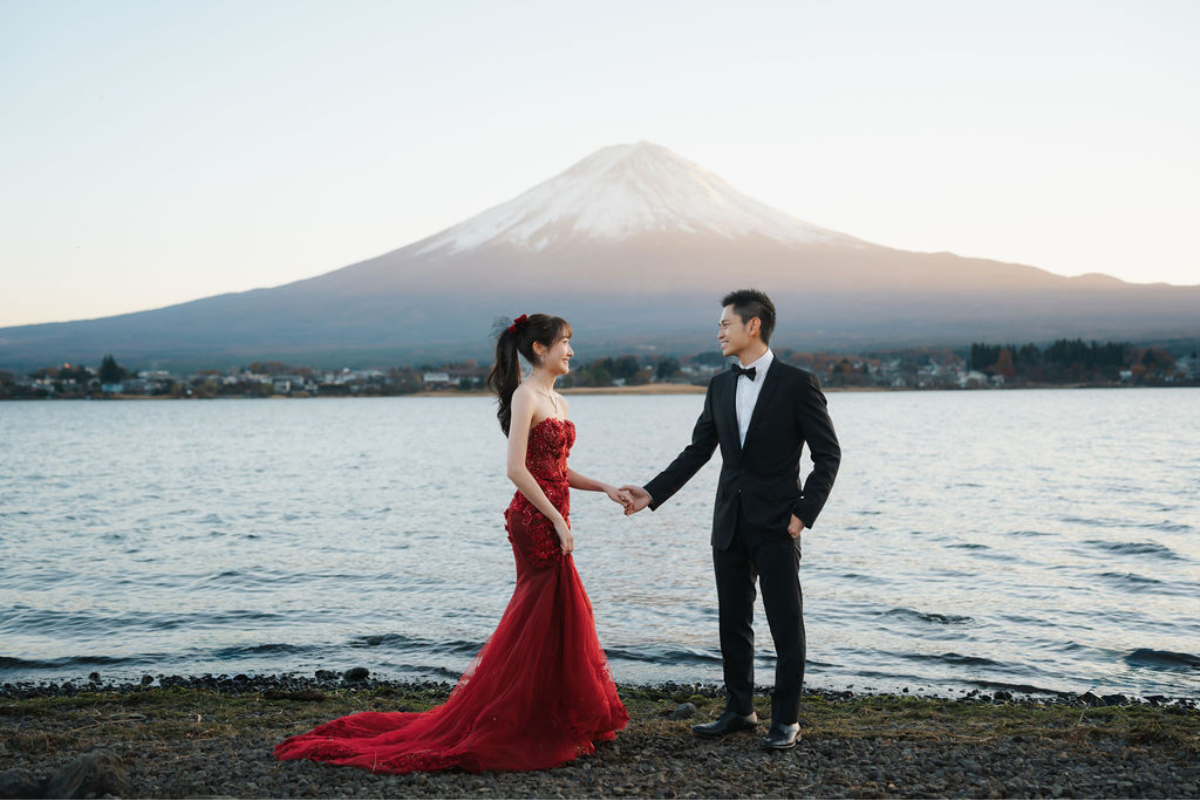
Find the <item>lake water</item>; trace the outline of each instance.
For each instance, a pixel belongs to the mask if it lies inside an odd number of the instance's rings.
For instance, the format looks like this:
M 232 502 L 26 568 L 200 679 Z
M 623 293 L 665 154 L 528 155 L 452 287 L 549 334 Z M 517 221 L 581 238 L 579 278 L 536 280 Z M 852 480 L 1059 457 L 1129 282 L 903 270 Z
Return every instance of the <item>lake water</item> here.
M 504 444 L 489 399 L 448 398 L 0 403 L 0 681 L 82 678 L 93 670 L 112 680 L 155 674 L 302 672 L 363 666 L 384 677 L 455 679 L 490 633 L 509 598 L 515 574 L 501 515 L 513 492 L 504 475 Z M 815 530 L 805 532 L 802 568 L 811 687 L 952 694 L 974 688 L 1200 696 L 1200 389 L 828 394 L 845 459 L 834 492 Z M 593 601 L 600 636 L 618 682 L 721 682 L 709 525 L 719 455 L 665 507 L 627 519 L 603 495 L 575 492 L 572 511 L 578 568 Z M 570 401 L 579 436 L 570 462 L 577 471 L 612 482 L 647 481 L 686 444 L 703 396 L 578 396 Z M 759 604 L 759 683 L 773 680 L 771 641 Z

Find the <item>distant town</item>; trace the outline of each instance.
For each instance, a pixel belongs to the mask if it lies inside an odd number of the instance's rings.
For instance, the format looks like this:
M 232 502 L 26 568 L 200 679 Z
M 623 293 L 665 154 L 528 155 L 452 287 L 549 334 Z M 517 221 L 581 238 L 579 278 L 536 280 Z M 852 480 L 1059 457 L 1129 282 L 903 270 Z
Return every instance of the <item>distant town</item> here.
M 816 373 L 826 388 L 906 390 L 1016 388 L 1060 386 L 1200 386 L 1200 360 L 1195 352 L 1175 354 L 1164 348 L 1060 339 L 1049 346 L 976 344 L 958 350 L 934 347 L 855 353 L 804 352 L 782 347 L 776 357 Z M 0 399 L 358 397 L 483 392 L 490 365 L 475 361 L 368 369 L 320 369 L 271 361 L 179 374 L 163 369 L 127 369 L 110 353 L 97 366 L 64 363 L 21 374 L 0 370 Z M 717 351 L 690 355 L 616 356 L 575 363 L 572 373 L 559 380 L 559 388 L 645 387 L 660 384 L 705 385 L 727 362 Z

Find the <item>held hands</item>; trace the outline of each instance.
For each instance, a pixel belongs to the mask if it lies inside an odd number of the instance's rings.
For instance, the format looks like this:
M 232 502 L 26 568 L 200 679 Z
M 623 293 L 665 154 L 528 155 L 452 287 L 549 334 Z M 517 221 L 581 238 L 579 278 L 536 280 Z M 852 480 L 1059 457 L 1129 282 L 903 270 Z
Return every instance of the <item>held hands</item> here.
M 631 497 L 625 492 L 611 485 L 603 485 L 603 490 L 610 499 L 619 504 L 627 511 L 629 505 L 633 502 Z
M 650 504 L 651 498 L 648 492 L 640 486 L 632 485 L 625 485 L 619 488 L 619 493 L 627 498 L 627 502 L 624 502 L 625 508 L 625 515 L 629 516 L 642 510 Z
M 618 488 L 608 485 L 603 485 L 603 490 L 609 498 L 623 507 L 626 516 L 636 513 L 647 507 L 651 501 L 650 495 L 641 487 L 634 485 L 625 485 Z

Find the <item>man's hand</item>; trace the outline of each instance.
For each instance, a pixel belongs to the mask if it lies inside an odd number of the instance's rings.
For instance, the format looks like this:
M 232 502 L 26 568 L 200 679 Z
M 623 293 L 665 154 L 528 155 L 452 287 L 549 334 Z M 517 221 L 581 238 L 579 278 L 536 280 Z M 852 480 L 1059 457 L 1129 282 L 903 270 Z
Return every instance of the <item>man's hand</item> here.
M 805 528 L 804 524 L 798 517 L 793 514 L 790 519 L 788 527 L 788 534 L 794 539 L 798 538 Z
M 651 498 L 647 491 L 641 487 L 634 485 L 623 485 L 619 491 L 626 494 L 630 497 L 632 502 L 626 506 L 625 511 L 626 516 L 636 513 L 647 507 L 651 503 Z
M 633 502 L 632 496 L 627 492 L 622 491 L 611 485 L 604 485 L 603 490 L 610 499 L 619 504 L 626 510 Z

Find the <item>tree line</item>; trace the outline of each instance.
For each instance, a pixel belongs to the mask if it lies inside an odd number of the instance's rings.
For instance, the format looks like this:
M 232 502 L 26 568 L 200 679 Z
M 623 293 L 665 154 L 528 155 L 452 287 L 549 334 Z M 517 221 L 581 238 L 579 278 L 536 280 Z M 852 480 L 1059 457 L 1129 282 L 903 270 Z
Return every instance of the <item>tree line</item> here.
M 1150 346 L 1140 347 L 1128 342 L 1085 342 L 1081 339 L 1060 339 L 1042 349 L 1032 343 L 1021 345 L 991 345 L 983 343 L 972 343 L 968 360 L 969 368 L 990 375 L 1001 375 L 1007 380 L 1047 383 L 1118 381 L 1122 371 L 1128 371 L 1134 379 L 1170 375 L 1175 365 L 1175 358 L 1166 350 Z

